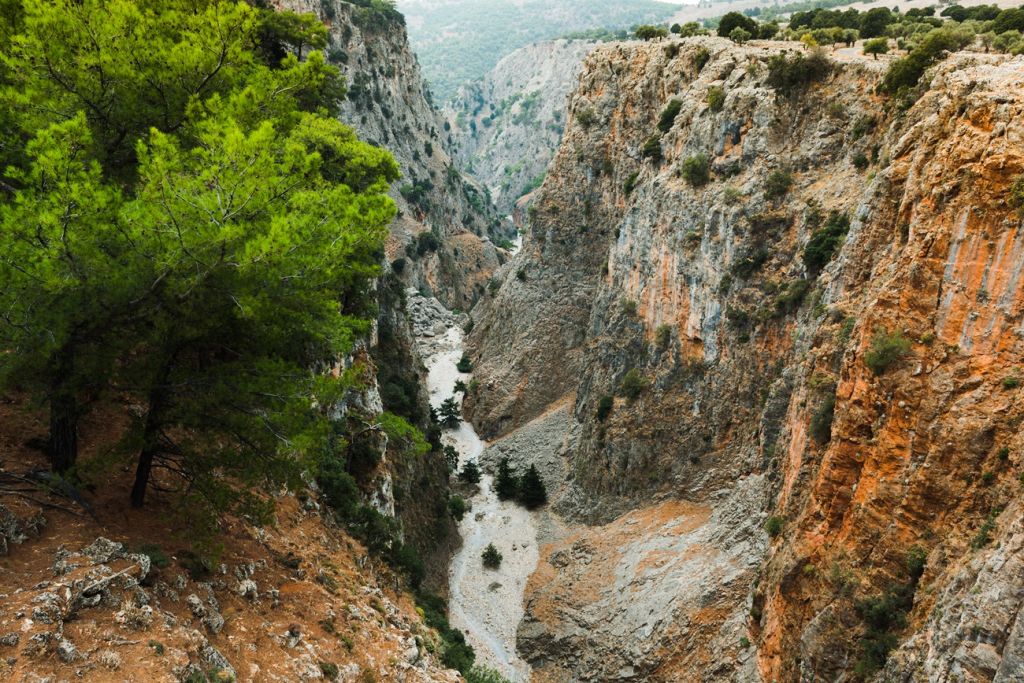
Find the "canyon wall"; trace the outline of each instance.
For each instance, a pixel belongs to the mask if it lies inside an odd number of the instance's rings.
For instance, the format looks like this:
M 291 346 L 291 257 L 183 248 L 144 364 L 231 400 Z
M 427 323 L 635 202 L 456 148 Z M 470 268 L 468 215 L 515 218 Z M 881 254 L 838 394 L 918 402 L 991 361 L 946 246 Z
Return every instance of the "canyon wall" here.
M 1024 170 L 1024 59 L 976 54 L 954 54 L 929 73 L 930 87 L 905 111 L 873 92 L 887 64 L 836 53 L 820 71 L 788 43 L 740 46 L 713 37 L 600 46 L 589 55 L 570 103 L 567 130 L 530 212 L 526 242 L 475 310 L 471 343 L 477 383 L 466 404 L 482 436 L 520 434 L 564 404 L 573 440 L 545 474 L 558 493 L 552 508 L 569 526 L 550 534 L 528 592 L 519 648 L 535 666 L 536 680 L 919 680 L 1014 680 L 1020 677 L 1021 622 L 1020 420 L 1022 223 L 1008 202 L 1009 187 Z
M 449 307 L 468 309 L 482 292 L 490 276 L 505 257 L 493 244 L 515 234 L 510 224 L 498 218 L 485 188 L 463 173 L 452 157 L 452 138 L 440 113 L 433 107 L 416 58 L 410 49 L 403 16 L 339 0 L 278 0 L 278 6 L 318 16 L 329 28 L 328 60 L 344 74 L 348 90 L 339 118 L 354 128 L 362 139 L 387 149 L 399 163 L 402 175 L 390 192 L 399 209 L 387 248 L 387 258 L 405 284 L 433 293 Z
M 461 88 L 453 101 L 446 106 L 446 115 L 456 142 L 456 160 L 488 188 L 497 208 L 504 214 L 510 214 L 518 199 L 538 186 L 559 143 L 565 126 L 567 97 L 576 86 L 584 57 L 598 44 L 592 41 L 562 39 L 538 43 L 521 48 L 503 58 L 485 78 Z

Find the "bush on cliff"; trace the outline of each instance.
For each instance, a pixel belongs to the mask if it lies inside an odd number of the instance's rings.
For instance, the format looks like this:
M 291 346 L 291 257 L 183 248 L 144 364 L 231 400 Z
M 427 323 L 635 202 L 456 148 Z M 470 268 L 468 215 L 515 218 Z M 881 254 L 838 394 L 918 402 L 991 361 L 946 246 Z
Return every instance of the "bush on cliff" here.
M 670 131 L 673 125 L 675 119 L 681 109 L 682 103 L 680 99 L 673 98 L 669 102 L 661 114 L 658 124 L 658 128 L 662 133 L 666 133 Z
M 703 154 L 698 154 L 688 158 L 683 162 L 680 173 L 687 183 L 693 187 L 697 187 L 705 185 L 710 179 L 710 171 L 709 162 L 707 156 Z
M 865 355 L 865 363 L 874 374 L 880 375 L 909 352 L 911 347 L 911 341 L 897 331 L 890 334 L 883 330 L 878 330 L 871 340 L 868 352 Z
M 620 393 L 630 401 L 634 401 L 643 391 L 647 387 L 648 383 L 647 379 L 635 368 L 628 371 L 620 382 Z
M 791 96 L 803 91 L 812 83 L 825 79 L 830 73 L 833 65 L 821 50 L 813 50 L 807 55 L 800 53 L 788 57 L 785 53 L 773 55 L 768 62 L 769 73 L 766 82 L 771 87 L 778 93 L 784 96 Z
M 809 273 L 816 274 L 827 265 L 849 229 L 849 219 L 847 215 L 839 212 L 832 212 L 823 227 L 813 233 L 804 249 L 803 256 L 803 261 Z

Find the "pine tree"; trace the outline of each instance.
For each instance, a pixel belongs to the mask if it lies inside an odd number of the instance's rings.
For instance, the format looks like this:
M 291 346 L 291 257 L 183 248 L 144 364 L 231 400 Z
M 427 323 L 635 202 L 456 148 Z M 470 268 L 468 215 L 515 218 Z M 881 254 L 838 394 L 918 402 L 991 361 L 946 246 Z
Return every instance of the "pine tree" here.
M 450 445 L 445 445 L 442 450 L 446 462 L 447 468 L 450 473 L 456 471 L 458 467 L 459 454 L 456 448 Z
M 534 464 L 532 464 L 520 479 L 517 500 L 526 507 L 531 510 L 546 504 L 547 500 L 546 488 Z
M 497 495 L 500 500 L 510 500 L 516 498 L 518 493 L 518 482 L 507 456 L 499 462 L 498 471 L 495 480 L 494 488 Z
M 499 568 L 503 560 L 503 556 L 491 542 L 485 549 L 481 555 L 482 563 L 485 568 L 495 570 Z
M 464 465 L 458 476 L 460 481 L 470 484 L 478 484 L 481 479 L 481 473 L 479 467 L 475 461 L 467 461 Z
M 17 23 L 0 16 L 5 43 L 0 68 L 0 119 L 0 160 L 6 168 L 0 206 L 0 349 L 0 386 L 16 383 L 51 408 L 50 449 L 54 469 L 63 471 L 75 464 L 78 419 L 91 399 L 114 387 L 148 408 L 127 432 L 121 451 L 138 459 L 131 502 L 142 505 L 153 470 L 163 467 L 198 522 L 211 523 L 225 510 L 265 517 L 267 488 L 300 483 L 300 473 L 321 458 L 337 456 L 328 412 L 359 379 L 360 367 L 335 377 L 314 372 L 349 351 L 355 339 L 369 332 L 383 242 L 395 208 L 385 193 L 399 171 L 389 153 L 359 141 L 352 130 L 333 118 L 342 92 L 340 74 L 314 49 L 326 46 L 326 29 L 319 21 L 215 0 L 151 0 L 142 12 L 137 3 L 84 0 L 77 2 L 27 2 Z M 391 415 L 379 427 L 420 449 L 408 425 Z
M 439 411 L 439 421 L 441 425 L 447 429 L 455 429 L 462 423 L 461 407 L 453 396 L 444 400 L 441 405 Z

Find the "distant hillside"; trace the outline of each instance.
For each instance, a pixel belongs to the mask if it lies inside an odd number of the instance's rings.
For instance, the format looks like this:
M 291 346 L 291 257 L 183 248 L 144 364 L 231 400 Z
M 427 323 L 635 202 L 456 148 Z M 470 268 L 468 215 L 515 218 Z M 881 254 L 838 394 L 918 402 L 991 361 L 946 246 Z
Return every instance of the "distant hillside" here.
M 563 0 L 555 4 L 545 0 L 397 0 L 398 7 L 406 17 L 411 42 L 419 58 L 423 72 L 439 104 L 454 96 L 460 84 L 483 77 L 507 54 L 528 44 L 561 36 L 571 32 L 604 27 L 627 27 L 640 23 L 666 21 L 679 7 L 649 0 Z

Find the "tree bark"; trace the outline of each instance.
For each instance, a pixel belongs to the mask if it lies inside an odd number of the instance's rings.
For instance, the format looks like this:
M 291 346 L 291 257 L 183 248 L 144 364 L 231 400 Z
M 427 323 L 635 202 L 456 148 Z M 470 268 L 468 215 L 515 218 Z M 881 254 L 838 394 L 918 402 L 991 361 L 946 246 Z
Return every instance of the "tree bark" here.
M 69 347 L 58 351 L 54 359 L 53 377 L 50 393 L 50 430 L 48 444 L 48 451 L 53 471 L 59 473 L 67 472 L 76 462 L 78 450 L 78 409 L 76 393 L 71 385 L 73 372 L 74 356 Z
M 154 461 L 161 449 L 160 443 L 163 415 L 168 403 L 168 393 L 166 384 L 174 357 L 168 357 L 159 369 L 149 393 L 149 406 L 144 427 L 143 440 L 130 499 L 133 507 L 138 508 L 144 505 L 146 492 L 151 475 Z

